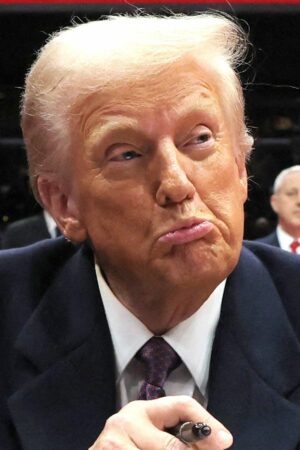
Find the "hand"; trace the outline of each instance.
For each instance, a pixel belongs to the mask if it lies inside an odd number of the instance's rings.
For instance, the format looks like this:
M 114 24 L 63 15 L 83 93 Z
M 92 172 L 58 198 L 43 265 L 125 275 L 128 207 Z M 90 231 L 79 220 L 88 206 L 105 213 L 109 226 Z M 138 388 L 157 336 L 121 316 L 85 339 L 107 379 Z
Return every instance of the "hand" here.
M 232 437 L 228 430 L 202 407 L 198 402 L 191 398 L 186 396 L 170 396 L 155 400 L 141 401 L 142 400 L 132 402 L 123 407 L 119 412 L 108 419 L 102 432 L 96 442 L 89 450 L 132 450 L 136 449 L 145 450 L 183 450 L 189 448 L 175 437 L 163 430 L 174 426 L 179 422 L 190 421 L 207 423 L 212 429 L 211 435 L 204 439 L 193 444 L 192 448 L 202 450 L 223 450 L 229 448 L 232 444 Z

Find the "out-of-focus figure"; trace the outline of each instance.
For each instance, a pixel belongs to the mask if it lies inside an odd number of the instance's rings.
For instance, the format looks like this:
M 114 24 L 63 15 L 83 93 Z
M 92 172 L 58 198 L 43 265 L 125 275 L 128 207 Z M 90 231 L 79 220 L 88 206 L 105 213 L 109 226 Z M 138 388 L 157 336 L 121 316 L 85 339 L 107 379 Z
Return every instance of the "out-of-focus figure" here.
M 257 239 L 262 242 L 280 247 L 283 249 L 291 252 L 300 254 L 300 165 L 295 165 L 284 170 L 279 173 L 275 180 L 273 188 L 273 194 L 270 200 L 273 211 L 278 215 L 278 224 L 275 231 L 263 238 Z
M 14 222 L 7 226 L 6 230 L 3 234 L 1 247 L 3 249 L 21 247 L 32 244 L 38 241 L 56 237 L 60 234 L 55 221 L 49 213 L 48 211 L 44 210 L 40 213 Z

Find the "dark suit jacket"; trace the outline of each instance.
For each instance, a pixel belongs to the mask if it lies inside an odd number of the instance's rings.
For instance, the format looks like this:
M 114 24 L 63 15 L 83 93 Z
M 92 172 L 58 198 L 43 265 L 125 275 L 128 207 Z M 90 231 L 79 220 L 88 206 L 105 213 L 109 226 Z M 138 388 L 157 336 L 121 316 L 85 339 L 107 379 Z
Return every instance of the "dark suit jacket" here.
M 273 231 L 273 232 L 266 236 L 255 240 L 258 242 L 259 242 L 271 245 L 278 247 L 280 247 L 280 246 L 276 231 Z
M 21 247 L 32 244 L 43 239 L 47 239 L 51 237 L 48 230 L 44 217 L 42 213 L 14 222 L 8 225 L 2 237 L 2 249 Z
M 115 412 L 115 378 L 112 342 L 98 289 L 91 252 L 86 246 L 76 248 L 62 239 L 41 242 L 31 247 L 1 252 L 0 263 L 1 309 L 0 313 L 1 387 L 1 399 L 0 448 L 7 450 L 85 450 L 95 441 L 108 417 Z M 300 310 L 299 303 L 300 281 L 300 259 L 294 255 L 262 244 L 247 243 L 248 248 L 244 248 L 238 265 L 227 281 L 211 359 L 208 409 L 231 430 L 235 439 L 234 450 L 300 450 Z M 287 284 L 286 273 L 291 276 L 292 282 Z

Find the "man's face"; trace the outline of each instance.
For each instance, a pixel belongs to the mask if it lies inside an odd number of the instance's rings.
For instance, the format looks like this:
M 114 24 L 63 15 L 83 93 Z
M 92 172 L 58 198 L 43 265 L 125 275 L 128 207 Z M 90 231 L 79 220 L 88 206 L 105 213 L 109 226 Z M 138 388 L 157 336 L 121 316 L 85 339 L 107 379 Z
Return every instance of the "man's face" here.
M 218 283 L 231 272 L 239 256 L 243 232 L 243 204 L 246 198 L 246 175 L 243 161 L 237 162 L 233 147 L 233 137 L 230 133 L 230 119 L 222 113 L 216 89 L 191 66 L 191 71 L 177 67 L 176 77 L 160 76 L 148 86 L 141 83 L 131 90 L 125 86 L 104 102 L 96 95 L 85 103 L 81 110 L 79 145 L 76 145 L 73 173 L 74 179 L 72 196 L 78 210 L 80 221 L 92 243 L 98 262 L 108 277 L 122 278 L 125 283 L 159 280 L 175 286 L 191 286 L 206 281 Z
M 278 220 L 280 224 L 286 232 L 296 237 L 300 236 L 300 171 L 288 173 L 284 178 L 280 189 L 272 196 L 271 201 L 272 207 L 278 216 Z

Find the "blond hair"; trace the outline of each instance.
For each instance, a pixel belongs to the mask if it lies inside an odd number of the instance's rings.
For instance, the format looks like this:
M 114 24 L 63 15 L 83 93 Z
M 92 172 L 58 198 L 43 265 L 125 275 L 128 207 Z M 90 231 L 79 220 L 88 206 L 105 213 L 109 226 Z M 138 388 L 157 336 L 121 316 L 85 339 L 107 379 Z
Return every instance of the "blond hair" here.
M 164 69 L 184 58 L 190 56 L 198 63 L 202 70 L 211 69 L 222 103 L 236 133 L 239 151 L 246 157 L 252 147 L 252 141 L 245 126 L 243 93 L 236 68 L 244 61 L 248 45 L 246 36 L 236 22 L 220 14 L 212 13 L 200 13 L 192 16 L 176 15 L 168 17 L 144 16 L 110 16 L 105 19 L 72 26 L 53 35 L 42 49 L 27 76 L 22 108 L 22 128 L 27 151 L 32 187 L 37 197 L 36 180 L 39 175 L 51 172 L 57 172 L 66 166 L 66 157 L 70 156 L 74 138 L 74 127 L 71 119 L 75 106 L 94 92 L 109 92 L 119 88 L 126 80 L 133 84 L 141 76 L 158 74 Z

